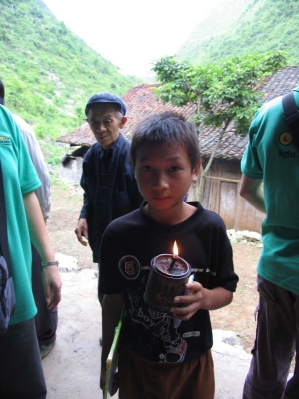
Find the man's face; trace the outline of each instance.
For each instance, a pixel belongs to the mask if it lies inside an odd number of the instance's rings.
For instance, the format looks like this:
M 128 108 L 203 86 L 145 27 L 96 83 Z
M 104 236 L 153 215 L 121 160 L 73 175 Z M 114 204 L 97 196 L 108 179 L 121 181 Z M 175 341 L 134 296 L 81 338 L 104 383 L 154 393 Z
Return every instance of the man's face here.
M 94 135 L 98 143 L 107 151 L 117 139 L 119 135 L 119 130 L 123 127 L 126 122 L 126 117 L 122 116 L 114 107 L 108 104 L 100 104 L 92 107 L 89 111 L 87 120 Z

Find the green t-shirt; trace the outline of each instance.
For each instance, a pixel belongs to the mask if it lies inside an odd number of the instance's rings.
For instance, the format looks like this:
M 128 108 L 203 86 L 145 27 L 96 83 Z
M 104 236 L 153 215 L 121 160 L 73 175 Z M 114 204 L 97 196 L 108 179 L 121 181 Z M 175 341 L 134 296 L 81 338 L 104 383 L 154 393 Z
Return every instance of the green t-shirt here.
M 22 195 L 33 191 L 41 185 L 33 166 L 26 148 L 20 133 L 8 110 L 0 104 L 0 155 L 2 170 L 5 199 L 7 221 L 8 241 L 12 267 L 12 272 L 16 295 L 16 311 L 10 322 L 12 324 L 28 320 L 36 314 L 36 309 L 32 292 L 31 283 L 31 265 L 32 259 L 29 233 Z
M 299 295 L 299 169 L 299 153 L 292 141 L 286 125 L 283 120 L 283 110 L 281 97 L 268 102 L 256 113 L 249 130 L 249 141 L 241 162 L 242 173 L 252 179 L 262 179 L 263 181 L 266 216 L 262 224 L 262 237 L 264 246 L 258 263 L 257 270 L 262 277 L 282 287 Z M 294 90 L 297 107 L 299 104 L 299 87 Z

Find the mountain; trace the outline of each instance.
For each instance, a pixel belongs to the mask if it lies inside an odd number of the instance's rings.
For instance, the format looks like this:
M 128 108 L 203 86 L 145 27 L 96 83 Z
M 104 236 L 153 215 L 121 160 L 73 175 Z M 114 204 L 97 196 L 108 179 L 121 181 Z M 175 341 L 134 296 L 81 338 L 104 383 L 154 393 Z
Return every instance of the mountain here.
M 295 0 L 232 0 L 221 3 L 217 9 L 198 25 L 177 53 L 177 58 L 181 60 L 187 60 L 193 64 L 203 64 L 238 55 L 255 52 L 262 53 L 268 51 L 280 49 L 287 51 L 287 60 L 289 65 L 293 65 L 298 64 L 299 60 L 298 45 L 299 33 L 297 27 L 297 18 L 299 11 L 299 2 Z
M 79 126 L 85 118 L 84 107 L 87 100 L 94 92 L 105 91 L 112 91 L 117 94 L 121 95 L 139 81 L 136 77 L 123 76 L 113 64 L 102 57 L 88 46 L 55 17 L 42 1 L 36 0 L 0 0 L 0 52 L 1 56 L 0 69 L 0 77 L 5 84 L 6 94 L 6 106 L 13 112 L 23 117 L 27 122 L 33 126 L 38 137 L 48 137 L 55 138 L 70 131 Z

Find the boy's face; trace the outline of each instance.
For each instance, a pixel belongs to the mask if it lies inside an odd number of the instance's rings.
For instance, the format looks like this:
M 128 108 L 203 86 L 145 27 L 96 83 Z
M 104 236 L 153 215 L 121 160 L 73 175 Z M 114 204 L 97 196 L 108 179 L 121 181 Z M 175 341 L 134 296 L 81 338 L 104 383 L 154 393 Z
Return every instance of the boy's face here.
M 177 144 L 170 144 L 165 142 L 161 144 L 142 145 L 137 151 L 135 168 L 134 170 L 140 193 L 148 203 L 148 214 L 158 221 L 168 220 L 168 223 L 174 223 L 178 218 L 178 213 L 182 212 L 183 202 L 183 198 L 187 193 L 192 181 L 196 179 L 199 171 L 200 163 L 192 170 L 187 152 L 183 147 Z
M 98 143 L 107 151 L 117 139 L 119 135 L 119 130 L 123 127 L 126 122 L 126 117 L 119 118 L 119 114 L 113 106 L 105 104 L 99 104 L 89 109 L 87 121 Z

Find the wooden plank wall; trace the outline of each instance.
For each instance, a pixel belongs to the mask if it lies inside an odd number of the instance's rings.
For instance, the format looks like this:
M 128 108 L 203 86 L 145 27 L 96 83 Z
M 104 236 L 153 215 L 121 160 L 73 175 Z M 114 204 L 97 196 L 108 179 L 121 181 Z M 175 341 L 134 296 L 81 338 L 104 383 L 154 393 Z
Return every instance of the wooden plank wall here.
M 239 196 L 239 187 L 241 178 L 240 161 L 234 161 L 215 159 L 206 179 L 203 204 L 204 207 L 217 213 L 222 217 L 226 225 L 227 229 L 235 229 L 236 231 L 245 230 L 261 232 L 261 223 L 265 216 L 264 214 L 258 211 Z M 188 196 L 188 200 L 194 200 L 194 191 L 198 190 L 198 182 L 196 187 L 192 186 L 189 191 Z

